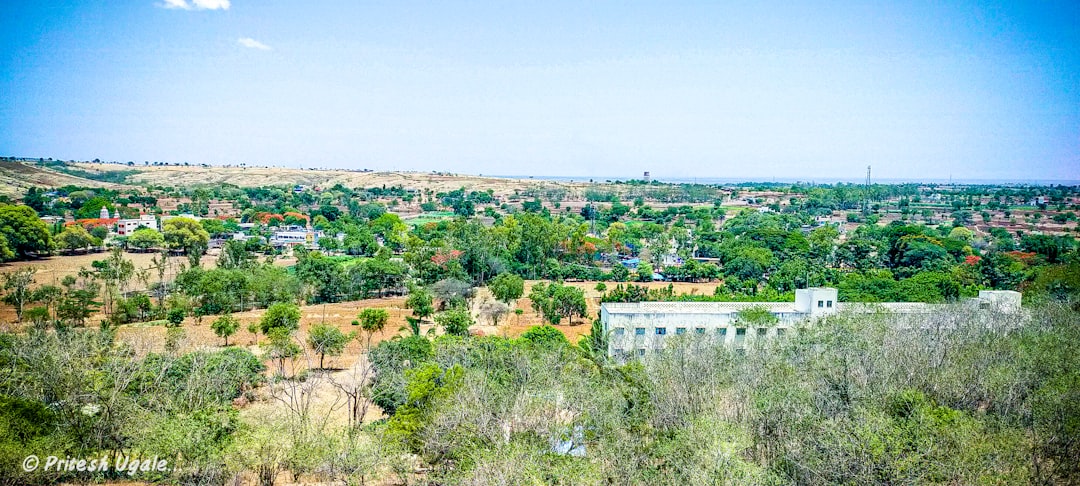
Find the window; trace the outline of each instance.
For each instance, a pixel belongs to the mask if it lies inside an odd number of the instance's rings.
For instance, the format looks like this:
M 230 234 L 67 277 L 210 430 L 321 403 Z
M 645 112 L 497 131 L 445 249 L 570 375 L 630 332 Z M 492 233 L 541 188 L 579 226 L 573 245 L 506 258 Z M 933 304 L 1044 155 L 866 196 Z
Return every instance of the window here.
M 701 335 L 705 333 L 705 328 L 699 327 L 697 328 L 695 328 L 695 333 Z
M 746 328 L 736 328 L 735 342 L 738 343 L 742 343 L 745 339 L 746 332 Z
M 819 300 L 817 303 L 817 307 L 819 308 L 823 308 L 824 306 L 824 302 L 823 300 Z
M 647 351 L 643 348 L 639 349 L 637 351 L 638 356 L 644 356 L 646 352 Z
M 786 329 L 782 328 L 777 328 L 777 336 L 783 336 L 786 331 Z
M 644 336 L 645 334 L 645 328 L 641 327 L 637 328 L 635 328 L 635 335 L 640 336 Z
M 676 327 L 676 334 L 678 335 L 682 335 L 686 333 L 687 329 L 687 328 L 682 327 L 678 327 L 677 329 Z
M 761 337 L 765 337 L 767 334 L 768 329 L 766 328 L 758 328 L 757 331 L 757 336 Z
M 727 328 L 719 328 L 718 330 L 717 328 L 718 334 L 721 338 L 727 337 L 726 336 L 727 332 Z
M 827 303 L 827 308 L 832 308 L 833 306 L 833 302 L 832 300 L 828 300 Z
M 658 327 L 656 328 L 655 329 L 655 334 L 658 335 L 666 335 L 666 328 L 662 327 Z
M 623 336 L 625 333 L 625 329 L 623 328 L 616 328 L 614 331 L 614 335 L 617 336 Z

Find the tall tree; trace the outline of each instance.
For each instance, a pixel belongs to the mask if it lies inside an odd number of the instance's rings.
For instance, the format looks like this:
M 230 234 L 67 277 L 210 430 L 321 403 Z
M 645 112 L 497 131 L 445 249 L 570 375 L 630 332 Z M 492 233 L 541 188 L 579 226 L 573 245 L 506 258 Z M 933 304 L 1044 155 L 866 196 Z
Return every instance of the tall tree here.
M 21 323 L 25 306 L 34 301 L 35 294 L 30 287 L 33 283 L 37 269 L 32 267 L 28 267 L 0 275 L 5 293 L 2 300 L 6 303 L 13 306 L 16 312 L 17 320 Z
M 324 370 L 324 359 L 326 355 L 337 356 L 342 353 L 350 337 L 333 325 L 323 323 L 310 327 L 307 341 L 312 350 L 320 356 L 319 368 Z
M 32 208 L 22 205 L 12 205 L 0 203 L 0 232 L 6 240 L 13 257 L 21 259 L 48 253 L 52 250 L 53 243 L 48 228 Z

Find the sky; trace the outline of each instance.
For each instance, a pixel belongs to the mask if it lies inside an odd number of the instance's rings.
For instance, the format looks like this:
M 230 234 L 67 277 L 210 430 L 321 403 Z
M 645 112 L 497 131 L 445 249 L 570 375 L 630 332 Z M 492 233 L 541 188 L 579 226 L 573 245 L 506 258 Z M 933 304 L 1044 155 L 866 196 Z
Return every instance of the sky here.
M 654 178 L 860 179 L 869 164 L 876 179 L 1080 180 L 1080 2 L 963 2 L 615 1 L 475 2 L 215 0 L 95 0 L 68 2 L 0 1 L 0 155 L 85 160 L 147 161 L 451 172 L 475 174 L 630 178 L 649 170 Z

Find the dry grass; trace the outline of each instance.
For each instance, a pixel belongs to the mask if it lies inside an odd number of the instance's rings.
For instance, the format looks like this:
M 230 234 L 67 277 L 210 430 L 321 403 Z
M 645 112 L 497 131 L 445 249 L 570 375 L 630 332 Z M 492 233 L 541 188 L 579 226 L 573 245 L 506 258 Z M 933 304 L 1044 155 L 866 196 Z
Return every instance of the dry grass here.
M 73 185 L 87 187 L 101 187 L 116 188 L 125 187 L 117 184 L 107 183 L 77 177 L 34 165 L 16 162 L 2 161 L 0 165 L 0 194 L 15 198 L 21 197 L 30 186 L 47 187 L 59 187 L 67 185 Z
M 141 172 L 128 178 L 133 183 L 180 187 L 229 184 L 245 187 L 294 185 L 327 188 L 339 183 L 347 187 L 401 186 L 421 190 L 429 189 L 435 192 L 455 190 L 463 187 L 469 190 L 483 190 L 492 189 L 496 195 L 508 195 L 520 190 L 538 187 L 560 187 L 572 192 L 581 191 L 590 184 L 521 179 L 511 179 L 466 175 L 425 173 L 421 172 L 363 172 L 329 169 L 317 170 L 271 167 L 238 167 L 161 166 L 157 167 L 134 167 Z M 78 163 L 77 168 L 90 171 L 111 171 L 130 170 L 126 166 L 111 164 Z

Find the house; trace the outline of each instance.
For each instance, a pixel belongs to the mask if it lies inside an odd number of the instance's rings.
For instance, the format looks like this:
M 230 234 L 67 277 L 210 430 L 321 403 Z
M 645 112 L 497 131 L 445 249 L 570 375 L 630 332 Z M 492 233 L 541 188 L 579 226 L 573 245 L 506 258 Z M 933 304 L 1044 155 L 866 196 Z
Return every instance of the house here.
M 608 355 L 622 358 L 639 357 L 662 349 L 668 336 L 692 335 L 742 349 L 752 340 L 781 336 L 801 324 L 844 310 L 861 313 L 885 311 L 906 314 L 930 313 L 942 308 L 943 304 L 909 303 L 905 302 L 868 304 L 839 302 L 837 289 L 826 287 L 796 289 L 795 302 L 661 302 L 601 303 L 601 322 L 609 342 Z M 980 291 L 979 297 L 966 302 L 980 309 L 992 309 L 998 312 L 1017 312 L 1021 305 L 1021 293 L 1012 291 Z M 774 322 L 766 323 L 748 321 L 743 312 L 749 309 L 763 309 L 771 315 Z
M 156 230 L 159 229 L 156 217 L 153 215 L 142 214 L 138 219 L 122 219 L 117 222 L 116 233 L 120 236 L 129 236 L 136 230 L 140 228 L 148 228 Z

